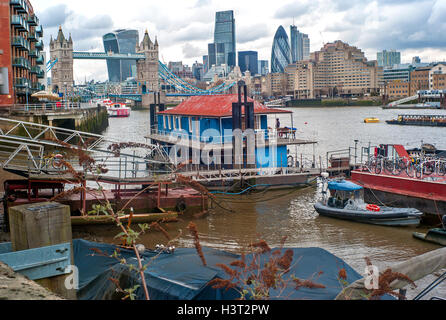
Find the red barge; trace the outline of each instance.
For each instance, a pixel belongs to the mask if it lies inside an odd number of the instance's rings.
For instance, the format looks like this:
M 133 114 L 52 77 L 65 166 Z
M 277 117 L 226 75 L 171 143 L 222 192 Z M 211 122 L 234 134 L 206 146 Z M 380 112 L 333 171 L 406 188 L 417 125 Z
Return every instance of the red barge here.
M 382 204 L 395 206 L 416 208 L 426 214 L 425 215 L 422 222 L 436 224 L 441 223 L 441 216 L 446 214 L 446 182 L 445 169 L 446 159 L 435 157 L 428 157 L 416 158 L 412 155 L 401 145 L 380 145 L 375 152 L 375 158 L 359 168 L 351 171 L 351 180 L 365 188 L 365 201 L 382 205 Z M 390 165 L 382 164 L 387 161 Z

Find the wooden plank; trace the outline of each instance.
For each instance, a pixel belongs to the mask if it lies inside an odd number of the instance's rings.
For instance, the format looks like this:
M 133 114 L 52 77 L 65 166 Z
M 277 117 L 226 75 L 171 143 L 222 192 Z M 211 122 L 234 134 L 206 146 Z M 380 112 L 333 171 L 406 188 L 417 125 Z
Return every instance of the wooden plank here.
M 105 225 L 114 224 L 114 220 L 109 216 L 89 216 L 85 217 L 81 216 L 72 216 L 71 219 L 71 225 Z M 132 219 L 132 223 L 145 223 L 159 221 L 165 219 L 172 219 L 178 217 L 178 213 L 174 212 L 169 212 L 165 213 L 143 214 L 135 214 Z M 124 222 L 128 221 L 129 215 L 127 215 L 123 217 L 120 220 Z
M 28 204 L 9 208 L 11 236 L 12 247 L 13 251 L 19 251 L 43 247 L 72 242 L 72 236 L 70 214 L 70 207 L 56 203 L 44 202 L 46 203 Z M 62 296 L 69 299 L 76 299 L 76 289 L 67 289 L 65 286 L 65 281 L 70 275 L 62 275 L 54 277 L 38 280 L 36 281 L 41 285 Z M 71 264 L 73 264 L 73 256 L 71 256 Z

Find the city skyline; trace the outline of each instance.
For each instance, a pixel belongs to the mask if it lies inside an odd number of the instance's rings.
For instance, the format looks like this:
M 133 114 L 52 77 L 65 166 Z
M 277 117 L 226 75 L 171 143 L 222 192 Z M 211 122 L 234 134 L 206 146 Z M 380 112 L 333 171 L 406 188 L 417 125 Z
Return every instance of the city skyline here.
M 129 1 L 129 6 L 123 7 L 116 3 L 102 1 L 88 2 L 89 12 L 84 11 L 87 2 L 82 0 L 71 4 L 67 1 L 41 0 L 35 7 L 45 29 L 45 45 L 51 35 L 55 36 L 59 25 L 72 34 L 76 50 L 100 51 L 102 46 L 101 35 L 119 28 L 130 28 L 137 29 L 141 35 L 147 28 L 152 38 L 157 36 L 160 44 L 160 59 L 165 62 L 182 60 L 186 64 L 192 65 L 196 61 L 201 61 L 203 56 L 207 51 L 207 44 L 213 41 L 215 15 L 217 11 L 233 10 L 237 24 L 236 34 L 237 52 L 254 50 L 259 52 L 259 59 L 269 60 L 274 34 L 279 24 L 287 28 L 294 23 L 300 31 L 308 34 L 311 39 L 311 52 L 319 50 L 324 43 L 341 40 L 362 49 L 369 60 L 376 60 L 376 52 L 386 49 L 394 48 L 402 52 L 402 62 L 410 62 L 413 56 L 419 56 L 424 61 L 446 60 L 446 43 L 440 36 L 446 29 L 446 25 L 440 17 L 446 12 L 446 4 L 441 1 L 425 1 L 414 5 L 413 1 L 330 1 L 326 0 L 312 1 L 279 1 L 274 3 L 259 1 L 252 7 L 252 1 L 238 2 L 230 0 L 222 4 L 209 0 L 187 1 L 189 2 L 167 1 L 156 5 L 142 4 L 137 1 Z M 77 62 L 75 80 L 83 82 L 84 78 L 102 80 L 106 78 L 106 62 Z

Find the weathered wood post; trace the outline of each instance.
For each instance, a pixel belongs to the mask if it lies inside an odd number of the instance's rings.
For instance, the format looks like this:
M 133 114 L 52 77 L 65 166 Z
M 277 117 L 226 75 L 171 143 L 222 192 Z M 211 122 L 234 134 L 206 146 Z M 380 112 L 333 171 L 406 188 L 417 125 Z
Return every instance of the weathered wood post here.
M 9 208 L 10 227 L 12 248 L 13 251 L 19 251 L 50 246 L 66 243 L 70 243 L 72 249 L 72 236 L 70 206 L 62 205 L 58 203 L 47 203 L 29 204 Z M 72 275 L 68 274 L 57 276 L 35 281 L 39 284 L 67 299 L 76 299 L 76 290 L 66 288 L 65 281 Z M 71 250 L 71 265 L 74 265 L 73 250 Z

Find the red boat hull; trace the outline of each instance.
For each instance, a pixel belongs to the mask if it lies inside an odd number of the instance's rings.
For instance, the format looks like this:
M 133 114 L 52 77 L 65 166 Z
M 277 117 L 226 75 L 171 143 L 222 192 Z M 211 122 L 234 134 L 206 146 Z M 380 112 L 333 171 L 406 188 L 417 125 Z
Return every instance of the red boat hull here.
M 438 217 L 446 212 L 446 183 L 444 180 L 434 181 L 430 181 L 413 178 L 404 177 L 403 174 L 399 176 L 382 174 L 378 174 L 357 170 L 351 171 L 351 180 L 356 183 L 364 187 L 366 190 L 370 190 L 366 200 L 374 200 L 374 202 L 379 202 L 396 204 L 400 206 L 410 207 L 414 207 L 425 213 L 434 215 Z

